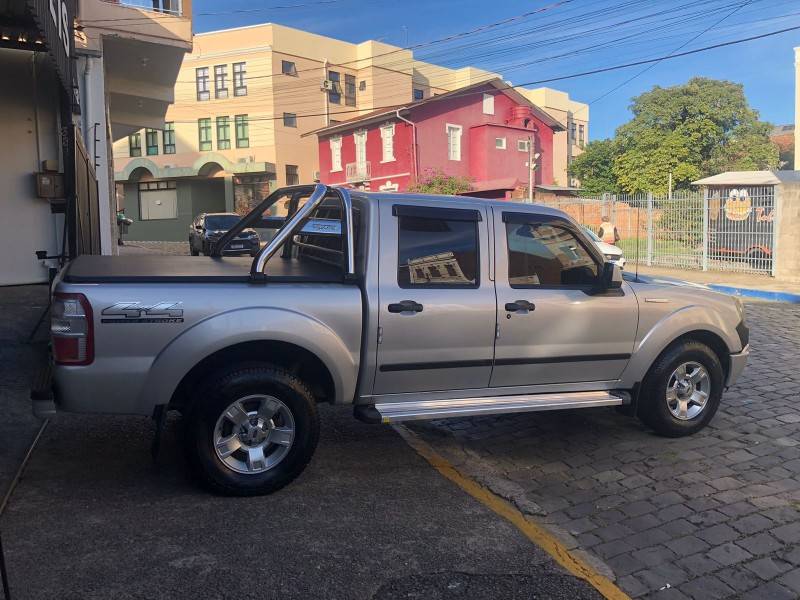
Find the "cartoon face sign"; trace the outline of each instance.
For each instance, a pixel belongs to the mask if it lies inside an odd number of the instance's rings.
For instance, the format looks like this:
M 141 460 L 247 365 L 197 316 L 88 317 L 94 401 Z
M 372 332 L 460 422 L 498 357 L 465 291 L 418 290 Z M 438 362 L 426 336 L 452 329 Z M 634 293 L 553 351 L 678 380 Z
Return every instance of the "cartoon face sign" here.
M 749 217 L 752 211 L 752 204 L 746 189 L 738 190 L 733 189 L 730 193 L 725 202 L 724 209 L 726 218 L 733 221 L 744 221 Z

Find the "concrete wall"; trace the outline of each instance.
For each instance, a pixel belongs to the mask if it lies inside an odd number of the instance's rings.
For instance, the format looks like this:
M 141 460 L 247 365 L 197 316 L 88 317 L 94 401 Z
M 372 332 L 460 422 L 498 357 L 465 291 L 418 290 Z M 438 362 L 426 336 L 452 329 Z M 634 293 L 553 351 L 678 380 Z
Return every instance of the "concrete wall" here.
M 177 181 L 177 211 L 178 215 L 176 219 L 140 221 L 140 213 L 138 183 L 124 183 L 124 202 L 125 214 L 134 221 L 124 239 L 146 241 L 188 241 L 190 224 L 196 215 L 203 212 L 222 212 L 226 211 L 225 200 L 224 179 L 220 178 Z
M 800 184 L 784 183 L 776 187 L 778 207 L 777 235 L 776 254 L 776 277 L 786 280 L 800 282 Z
M 33 252 L 46 249 L 51 256 L 60 253 L 63 229 L 63 216 L 51 214 L 49 200 L 37 198 L 34 173 L 41 169 L 41 161 L 48 159 L 60 162 L 58 90 L 60 86 L 50 60 L 44 53 L 36 54 L 37 85 L 34 84 L 33 71 L 34 53 L 0 48 L 0 80 L 10 84 L 0 86 L 0 120 L 5 139 L 0 149 L 0 210 L 3 216 L 0 220 L 0 285 L 19 284 L 47 281 L 48 273 Z

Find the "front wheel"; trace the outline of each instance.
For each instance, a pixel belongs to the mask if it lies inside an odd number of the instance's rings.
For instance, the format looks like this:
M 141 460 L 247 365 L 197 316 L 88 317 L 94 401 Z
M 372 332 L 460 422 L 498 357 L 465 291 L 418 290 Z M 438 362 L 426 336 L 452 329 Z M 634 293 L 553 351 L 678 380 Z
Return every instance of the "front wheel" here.
M 191 410 L 187 424 L 186 446 L 187 458 L 199 480 L 211 490 L 225 495 L 248 496 L 269 494 L 282 488 L 299 475 L 313 456 L 319 437 L 319 419 L 315 401 L 309 389 L 301 380 L 279 368 L 265 364 L 231 367 L 213 375 L 199 386 L 196 393 L 204 395 Z
M 693 434 L 705 427 L 712 419 L 720 404 L 724 378 L 723 368 L 716 353 L 703 343 L 687 340 L 668 349 L 656 360 L 646 377 L 640 393 L 638 415 L 641 420 L 658 434 L 667 437 L 680 437 Z

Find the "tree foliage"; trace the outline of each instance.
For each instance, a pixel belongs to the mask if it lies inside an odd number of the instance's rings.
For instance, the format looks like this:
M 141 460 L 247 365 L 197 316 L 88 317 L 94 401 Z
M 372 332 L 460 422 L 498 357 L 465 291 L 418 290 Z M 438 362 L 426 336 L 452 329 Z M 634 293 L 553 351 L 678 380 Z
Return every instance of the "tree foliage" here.
M 427 170 L 423 178 L 420 179 L 409 187 L 409 191 L 417 193 L 435 194 L 442 195 L 455 195 L 471 191 L 471 180 L 467 177 L 458 177 L 447 175 L 441 170 Z
M 571 173 L 593 188 L 603 182 L 610 186 L 607 191 L 621 190 L 630 193 L 649 191 L 663 193 L 667 192 L 669 172 L 673 173 L 673 184 L 676 189 L 687 187 L 691 180 L 729 170 L 749 170 L 772 169 L 779 167 L 779 150 L 769 139 L 770 124 L 759 121 L 758 113 L 748 106 L 742 84 L 704 78 L 693 78 L 685 84 L 666 88 L 658 86 L 634 98 L 630 107 L 634 118 L 618 128 L 614 139 L 589 144 L 585 153 L 574 161 Z

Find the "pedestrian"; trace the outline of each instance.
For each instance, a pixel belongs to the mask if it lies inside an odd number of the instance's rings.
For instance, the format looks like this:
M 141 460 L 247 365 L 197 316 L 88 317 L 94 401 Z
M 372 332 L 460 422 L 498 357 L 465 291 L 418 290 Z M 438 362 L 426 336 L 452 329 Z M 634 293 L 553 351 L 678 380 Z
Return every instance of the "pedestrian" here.
M 605 243 L 613 245 L 617 243 L 621 239 L 616 226 L 611 223 L 608 216 L 604 215 L 598 232 L 598 237 Z

